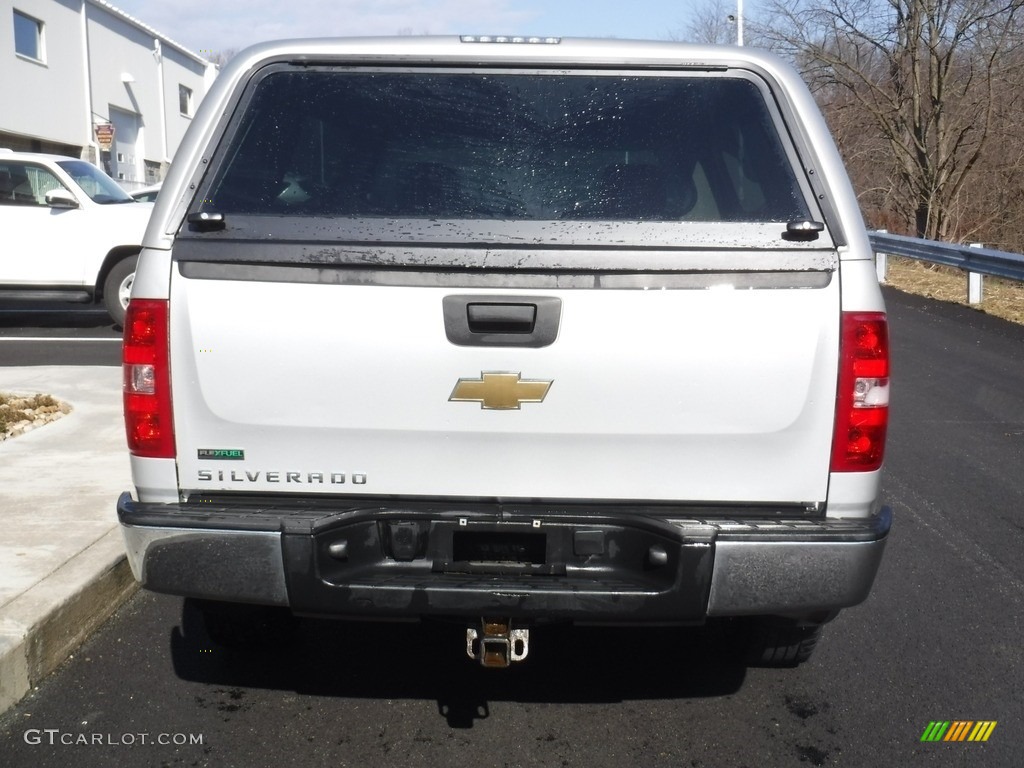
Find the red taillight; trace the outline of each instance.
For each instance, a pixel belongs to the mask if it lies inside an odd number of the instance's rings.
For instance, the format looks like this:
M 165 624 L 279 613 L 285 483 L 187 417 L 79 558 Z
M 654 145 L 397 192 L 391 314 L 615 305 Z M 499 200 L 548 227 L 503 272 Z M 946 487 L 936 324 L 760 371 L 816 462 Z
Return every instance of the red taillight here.
M 168 303 L 164 300 L 134 299 L 129 303 L 124 324 L 123 361 L 123 379 L 124 411 L 128 446 L 130 451 L 137 456 L 160 458 L 175 458 L 168 356 Z
M 831 470 L 835 472 L 871 471 L 880 468 L 883 460 L 889 410 L 889 347 L 886 315 L 882 313 L 852 313 L 842 314 L 840 365 L 838 385 L 835 432 L 832 453 Z

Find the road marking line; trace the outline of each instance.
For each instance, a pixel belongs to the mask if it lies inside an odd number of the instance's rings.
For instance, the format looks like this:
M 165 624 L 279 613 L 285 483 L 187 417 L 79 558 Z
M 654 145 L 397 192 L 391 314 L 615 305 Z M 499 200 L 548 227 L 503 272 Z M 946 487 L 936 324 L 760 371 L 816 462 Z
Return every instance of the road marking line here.
M 122 338 L 111 338 L 107 339 L 101 338 L 53 337 L 0 337 L 0 342 L 9 341 L 24 341 L 45 342 L 49 341 L 70 342 L 115 342 L 119 344 L 123 343 Z

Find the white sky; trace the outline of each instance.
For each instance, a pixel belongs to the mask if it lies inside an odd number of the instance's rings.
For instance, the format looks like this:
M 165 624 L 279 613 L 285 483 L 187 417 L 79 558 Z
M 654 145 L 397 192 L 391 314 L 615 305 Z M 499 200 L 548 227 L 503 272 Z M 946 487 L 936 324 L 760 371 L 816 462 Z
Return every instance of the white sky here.
M 113 5 L 195 52 L 206 55 L 273 39 L 296 37 L 414 34 L 512 34 L 663 39 L 686 26 L 691 9 L 700 5 L 700 0 L 506 0 L 108 0 Z

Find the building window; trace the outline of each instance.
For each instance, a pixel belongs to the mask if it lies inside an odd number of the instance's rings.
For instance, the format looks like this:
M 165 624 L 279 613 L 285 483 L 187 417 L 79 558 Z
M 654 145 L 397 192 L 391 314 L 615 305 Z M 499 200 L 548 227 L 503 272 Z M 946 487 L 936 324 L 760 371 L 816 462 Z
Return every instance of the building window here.
M 182 115 L 191 116 L 193 106 L 192 101 L 193 93 L 191 89 L 183 85 L 179 84 L 179 110 Z
M 15 51 L 19 55 L 39 62 L 43 62 L 43 23 L 16 10 L 13 13 L 14 25 Z

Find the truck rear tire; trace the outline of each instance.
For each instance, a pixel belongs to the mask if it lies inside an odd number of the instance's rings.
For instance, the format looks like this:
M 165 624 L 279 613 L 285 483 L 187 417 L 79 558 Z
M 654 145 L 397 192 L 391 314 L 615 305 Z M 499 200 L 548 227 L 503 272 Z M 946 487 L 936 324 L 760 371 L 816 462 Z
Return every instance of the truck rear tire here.
M 195 599 L 188 599 L 201 616 L 208 636 L 216 644 L 225 648 L 234 649 L 279 647 L 287 644 L 292 640 L 298 621 L 289 610 L 285 608 Z
M 751 622 L 748 651 L 748 663 L 753 666 L 766 667 L 794 667 L 808 660 L 811 656 L 819 640 L 824 625 L 797 621 L 781 617 L 760 617 Z
M 123 327 L 127 306 L 135 274 L 138 258 L 136 254 L 122 259 L 113 266 L 105 279 L 103 287 L 103 294 L 104 306 L 116 325 Z

